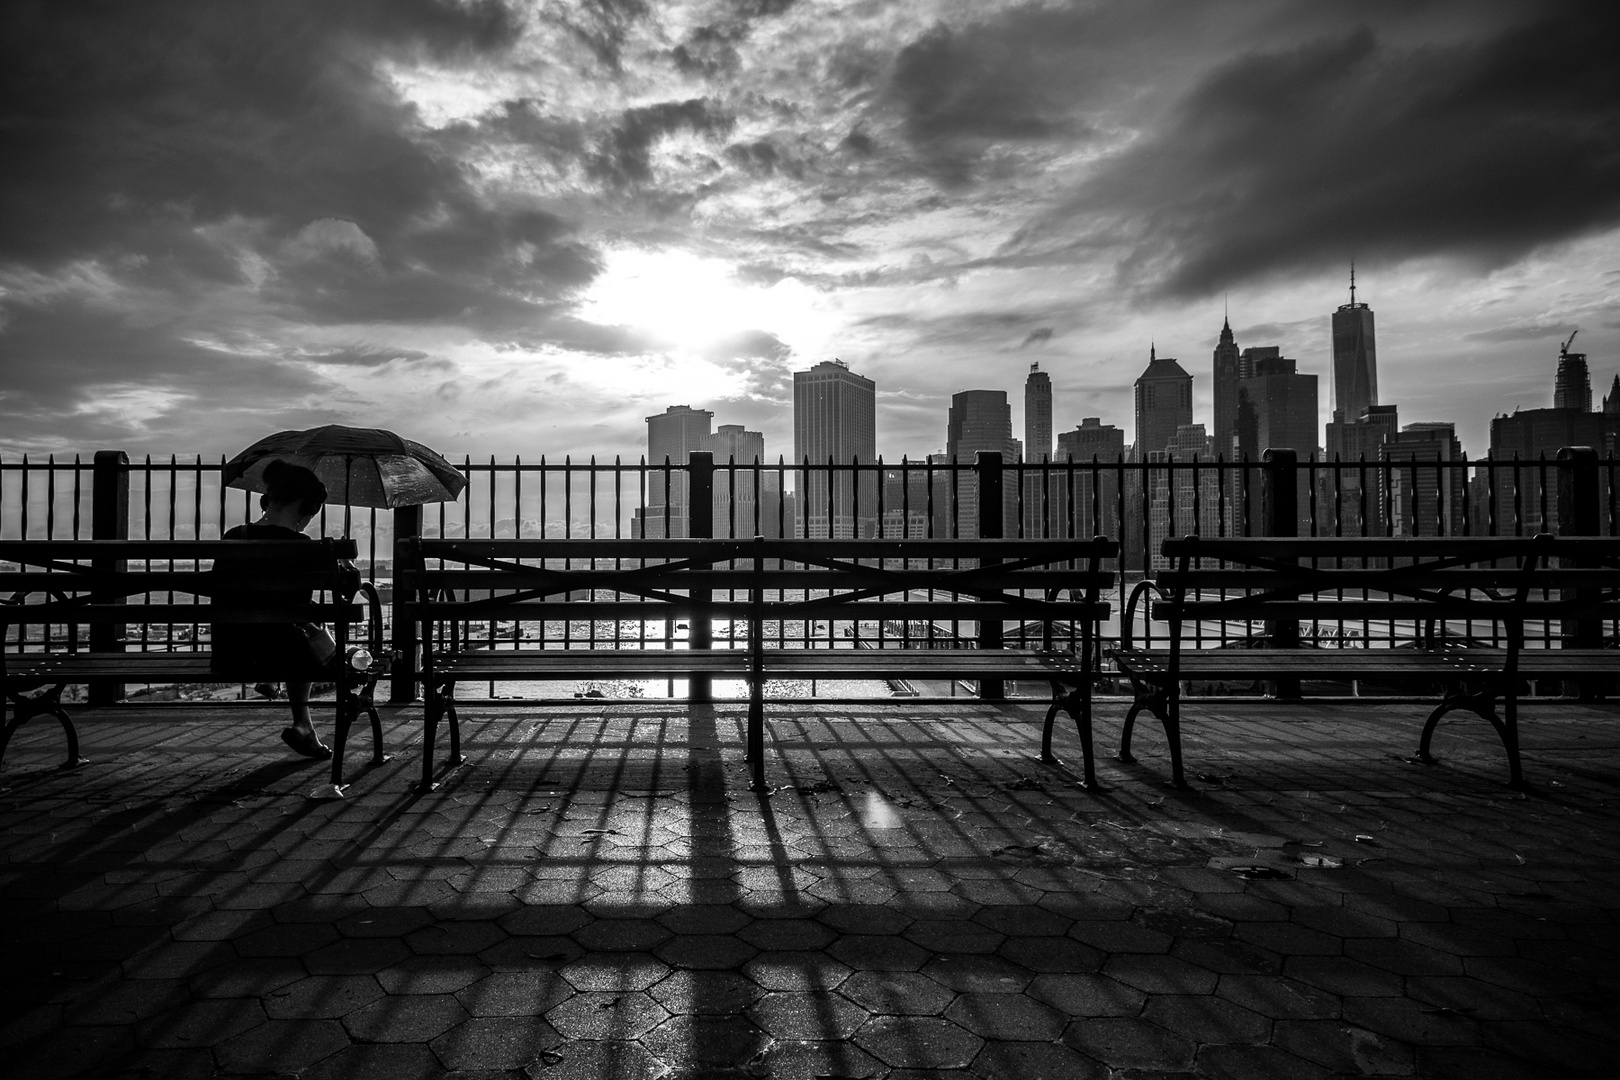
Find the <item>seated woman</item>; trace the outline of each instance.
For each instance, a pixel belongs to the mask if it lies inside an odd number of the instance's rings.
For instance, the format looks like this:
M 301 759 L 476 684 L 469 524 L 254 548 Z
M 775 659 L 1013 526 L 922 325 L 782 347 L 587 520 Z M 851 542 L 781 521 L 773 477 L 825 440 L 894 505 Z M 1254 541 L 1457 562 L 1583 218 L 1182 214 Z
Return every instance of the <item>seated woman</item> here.
M 308 702 L 311 682 L 333 678 L 330 650 L 323 659 L 317 655 L 317 646 L 331 644 L 323 629 L 313 624 L 221 623 L 213 627 L 213 671 L 247 681 L 273 673 L 286 683 L 293 723 L 280 734 L 291 749 L 309 758 L 326 759 L 333 753 L 313 729 Z M 232 528 L 223 535 L 226 540 L 314 540 L 303 532 L 326 502 L 327 489 L 311 470 L 279 460 L 270 461 L 263 474 L 267 492 L 259 500 L 263 513 L 257 521 Z M 269 589 L 279 602 L 311 599 L 308 588 L 277 589 L 260 584 L 251 589 L 231 589 L 225 582 L 245 574 L 264 575 L 275 567 L 235 559 L 219 558 L 213 572 L 222 580 L 213 600 L 214 604 L 250 603 L 254 596 L 262 598 Z

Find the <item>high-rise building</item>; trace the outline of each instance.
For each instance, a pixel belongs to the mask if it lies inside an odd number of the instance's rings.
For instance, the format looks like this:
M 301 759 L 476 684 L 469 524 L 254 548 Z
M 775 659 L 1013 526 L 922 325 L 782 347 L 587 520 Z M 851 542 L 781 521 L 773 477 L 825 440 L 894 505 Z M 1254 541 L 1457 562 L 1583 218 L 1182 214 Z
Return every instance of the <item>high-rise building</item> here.
M 764 460 L 765 450 L 763 433 L 744 429 L 743 425 L 720 425 L 706 440 L 703 448 L 711 452 L 717 469 L 714 484 L 714 534 L 727 537 L 780 534 L 773 507 L 780 505 L 780 473 L 757 468 Z
M 1201 468 L 1194 463 L 1209 460 L 1210 441 L 1203 424 L 1188 424 L 1182 426 L 1163 450 L 1150 452 L 1145 460 L 1161 467 L 1149 471 L 1145 478 L 1148 485 L 1149 565 L 1155 572 L 1168 568 L 1168 562 L 1161 553 L 1163 539 L 1194 534 L 1208 536 L 1219 535 L 1223 527 L 1221 513 L 1224 506 L 1219 471 L 1213 466 Z
M 1397 405 L 1370 405 L 1360 416 L 1349 422 L 1338 420 L 1342 413 L 1335 411 L 1335 420 L 1327 424 L 1325 461 L 1337 465 L 1323 470 L 1319 475 L 1318 500 L 1322 515 L 1322 528 L 1337 535 L 1352 536 L 1377 536 L 1385 534 L 1387 490 L 1381 465 L 1383 444 L 1399 432 Z
M 1562 345 L 1555 378 L 1554 408 L 1575 410 L 1581 412 L 1592 412 L 1592 392 L 1586 354 L 1569 352 L 1568 347 L 1575 337 L 1572 332 L 1570 339 Z
M 1609 393 L 1603 400 L 1602 411 L 1606 416 L 1620 415 L 1620 374 L 1616 374 Z
M 646 506 L 634 509 L 631 535 L 641 537 L 686 537 L 690 534 L 689 478 L 684 468 L 692 451 L 708 450 L 713 413 L 707 410 L 695 410 L 686 405 L 668 406 L 664 413 L 647 417 L 648 439 Z
M 945 452 L 947 459 L 960 465 L 974 463 L 980 451 L 1001 454 L 1004 467 L 1016 464 L 1022 455 L 1022 444 L 1012 436 L 1011 413 L 1006 392 L 998 390 L 966 390 L 953 395 L 949 411 Z M 979 487 L 971 475 L 960 474 L 957 496 L 957 534 L 965 538 L 978 536 Z M 1002 536 L 1017 535 L 1019 492 L 1013 478 L 1017 474 L 1009 469 L 1002 477 Z
M 1410 424 L 1386 438 L 1380 448 L 1380 458 L 1393 466 L 1380 471 L 1387 477 L 1390 532 L 1397 536 L 1461 535 L 1464 529 L 1467 497 L 1466 470 L 1447 466 L 1467 461 L 1452 423 L 1428 422 Z M 1436 465 L 1401 468 L 1400 463 L 1437 463 Z
M 1123 430 L 1112 424 L 1104 425 L 1098 417 L 1085 417 L 1078 428 L 1058 433 L 1056 461 L 1072 464 L 1072 468 L 1055 478 L 1061 489 L 1061 497 L 1058 501 L 1060 526 L 1052 535 L 1086 537 L 1101 535 L 1120 537 L 1119 493 L 1121 476 L 1116 465 L 1125 460 L 1126 448 Z
M 1218 344 L 1213 353 L 1213 424 L 1210 434 L 1213 452 L 1229 459 L 1233 456 L 1234 440 L 1237 434 L 1238 384 L 1242 376 L 1240 369 L 1241 356 L 1228 321 L 1224 321 Z
M 1252 359 L 1253 374 L 1239 382 L 1239 442 L 1241 453 L 1256 461 L 1268 448 L 1292 448 L 1302 462 L 1317 452 L 1317 376 L 1297 372 L 1297 361 L 1281 356 L 1278 347 L 1244 350 L 1245 359 Z
M 1050 374 L 1040 371 L 1038 363 L 1032 363 L 1025 384 L 1024 409 L 1024 452 L 1030 462 L 1041 462 L 1050 458 L 1052 451 L 1053 427 L 1053 395 Z
M 1352 265 L 1349 303 L 1339 307 L 1332 315 L 1333 380 L 1335 420 L 1352 421 L 1363 414 L 1368 407 L 1379 403 L 1377 383 L 1374 314 L 1368 305 L 1357 302 L 1354 269 Z
M 803 486 L 799 507 L 804 535 L 826 537 L 875 536 L 878 523 L 876 457 L 875 382 L 849 370 L 848 365 L 836 360 L 820 362 L 809 370 L 794 372 L 794 451 L 796 464 L 811 466 Z M 842 467 L 856 463 L 873 468 L 860 472 L 858 484 L 853 470 Z M 829 461 L 834 465 L 830 484 L 827 468 Z
M 1136 438 L 1134 457 L 1139 461 L 1146 460 L 1146 453 L 1165 449 L 1176 436 L 1179 428 L 1192 422 L 1192 378 L 1174 358 L 1157 358 L 1155 348 L 1150 348 L 1150 362 L 1134 385 Z

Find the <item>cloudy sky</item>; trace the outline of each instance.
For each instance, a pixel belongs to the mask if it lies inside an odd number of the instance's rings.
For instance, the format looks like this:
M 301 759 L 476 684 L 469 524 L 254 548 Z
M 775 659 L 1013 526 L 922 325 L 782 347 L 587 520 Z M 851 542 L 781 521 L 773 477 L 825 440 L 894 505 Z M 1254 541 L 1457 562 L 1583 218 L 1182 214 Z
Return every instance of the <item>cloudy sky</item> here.
M 791 453 L 791 371 L 837 356 L 879 385 L 879 451 L 891 458 L 940 448 L 950 393 L 970 388 L 1008 389 L 1021 434 L 1021 386 L 1032 362 L 1053 375 L 1059 429 L 1092 414 L 1131 429 L 1130 387 L 1154 343 L 1195 375 L 1197 420 L 1208 419 L 1210 354 L 1226 310 L 1241 346 L 1279 344 L 1330 393 L 1329 312 L 1345 299 L 1349 263 L 1377 316 L 1381 395 L 1408 421 L 1453 420 L 1472 456 L 1485 453 L 1492 414 L 1550 404 L 1559 341 L 1578 327 L 1600 397 L 1620 366 L 1620 22 L 1613 3 L 999 2 L 824 0 L 242 0 L 9 0 L 0 16 L 0 453 L 95 450 L 220 455 L 274 430 L 337 422 L 391 427 L 454 455 L 640 454 L 647 415 L 683 403 L 765 432 L 769 454 Z

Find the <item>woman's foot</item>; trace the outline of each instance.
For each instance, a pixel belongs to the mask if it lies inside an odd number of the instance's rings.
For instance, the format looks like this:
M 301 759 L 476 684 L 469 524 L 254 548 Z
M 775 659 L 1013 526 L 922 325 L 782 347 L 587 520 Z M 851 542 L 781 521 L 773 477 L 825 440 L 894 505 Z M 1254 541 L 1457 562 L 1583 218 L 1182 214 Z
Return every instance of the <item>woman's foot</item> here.
M 331 749 L 319 740 L 318 736 L 312 731 L 304 731 L 294 727 L 290 727 L 282 730 L 281 737 L 286 744 L 297 753 L 307 757 L 318 759 L 329 759 L 332 755 Z

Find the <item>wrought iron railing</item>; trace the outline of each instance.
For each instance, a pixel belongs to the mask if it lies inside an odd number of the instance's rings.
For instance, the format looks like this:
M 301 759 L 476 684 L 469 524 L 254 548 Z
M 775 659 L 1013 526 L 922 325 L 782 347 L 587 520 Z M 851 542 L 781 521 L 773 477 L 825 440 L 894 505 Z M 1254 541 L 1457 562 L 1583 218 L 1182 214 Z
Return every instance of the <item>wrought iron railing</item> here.
M 1122 544 L 1114 621 L 1103 629 L 1104 646 L 1118 637 L 1118 616 L 1132 582 L 1158 569 L 1161 540 L 1179 535 L 1525 535 L 1543 531 L 1620 535 L 1616 460 L 1565 455 L 1526 461 L 1290 461 L 1285 453 L 1263 461 L 1178 460 L 1005 463 L 995 454 L 971 462 L 915 461 L 856 463 L 719 463 L 696 453 L 689 462 L 660 462 L 561 458 L 461 461 L 470 483 L 458 501 L 398 512 L 328 505 L 314 525 L 319 534 L 356 538 L 363 572 L 381 585 L 388 618 L 396 547 L 406 536 L 616 537 L 713 536 L 1052 537 L 1115 535 Z M 257 515 L 257 497 L 221 484 L 223 460 L 126 458 L 115 451 L 91 456 L 0 459 L 0 538 L 211 538 Z M 782 638 L 809 645 L 841 638 L 881 647 L 896 635 L 885 625 L 827 624 L 776 628 Z M 1354 643 L 1359 627 L 1318 626 L 1308 635 L 1325 644 Z M 1201 641 L 1223 644 L 1242 640 L 1249 627 L 1199 627 Z M 523 628 L 489 627 L 492 648 L 525 640 Z M 180 648 L 174 636 L 129 644 L 131 648 Z M 410 628 L 393 626 L 394 640 L 410 656 Z M 955 626 L 934 629 L 941 636 L 961 634 Z M 549 646 L 547 629 L 537 627 L 533 635 Z

